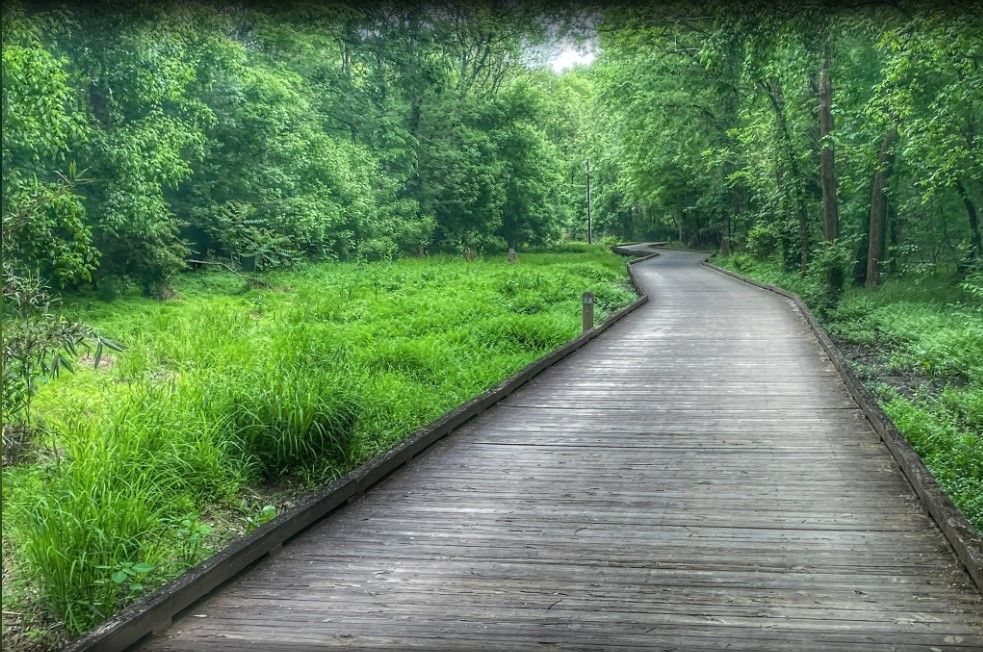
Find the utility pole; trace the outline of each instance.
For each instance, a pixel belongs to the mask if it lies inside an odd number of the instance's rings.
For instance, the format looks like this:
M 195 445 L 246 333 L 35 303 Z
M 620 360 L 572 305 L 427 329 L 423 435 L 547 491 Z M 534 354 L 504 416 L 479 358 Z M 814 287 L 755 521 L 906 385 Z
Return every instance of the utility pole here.
M 590 162 L 588 158 L 585 162 L 586 169 L 587 193 L 587 238 L 588 244 L 592 244 L 592 233 L 591 210 L 591 187 L 590 166 Z

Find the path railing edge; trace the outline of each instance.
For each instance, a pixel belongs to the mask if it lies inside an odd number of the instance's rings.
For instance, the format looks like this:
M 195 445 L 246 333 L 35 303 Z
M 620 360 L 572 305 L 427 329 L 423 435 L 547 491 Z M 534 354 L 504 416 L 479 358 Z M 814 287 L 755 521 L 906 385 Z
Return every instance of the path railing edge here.
M 511 394 L 536 376 L 582 347 L 649 300 L 649 296 L 640 289 L 632 269 L 632 265 L 660 255 L 657 252 L 626 262 L 629 279 L 638 297 L 635 301 L 611 314 L 601 323 L 545 356 L 534 361 L 493 388 L 451 410 L 406 438 L 392 448 L 367 461 L 253 532 L 234 541 L 217 553 L 65 646 L 62 652 L 78 652 L 94 650 L 113 652 L 125 650 L 152 635 L 160 634 L 188 609 L 257 562 L 278 552 L 282 546 L 337 510 L 355 499 L 462 426 Z
M 983 594 L 983 538 L 942 489 L 922 460 L 887 414 L 881 409 L 876 399 L 859 378 L 824 329 L 798 294 L 756 280 L 717 266 L 704 259 L 702 266 L 772 292 L 791 300 L 798 309 L 842 378 L 849 392 L 890 452 L 927 511 L 940 529 L 959 561 L 967 571 L 979 591 Z

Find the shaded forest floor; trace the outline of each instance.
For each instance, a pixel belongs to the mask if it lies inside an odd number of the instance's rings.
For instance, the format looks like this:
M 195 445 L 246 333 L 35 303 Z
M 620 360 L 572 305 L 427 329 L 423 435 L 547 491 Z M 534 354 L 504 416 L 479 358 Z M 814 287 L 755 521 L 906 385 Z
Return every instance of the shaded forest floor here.
M 468 262 L 452 257 L 401 260 L 391 263 L 325 263 L 256 276 L 267 288 L 227 272 L 192 272 L 176 279 L 176 297 L 162 302 L 129 294 L 111 301 L 86 296 L 65 298 L 62 311 L 127 347 L 96 360 L 84 356 L 77 370 L 43 386 L 33 405 L 34 438 L 3 472 L 3 649 L 50 649 L 90 627 L 293 505 L 301 496 L 356 467 L 449 410 L 482 392 L 580 333 L 582 292 L 595 293 L 599 319 L 634 300 L 622 259 L 596 245 L 571 254 L 520 254 L 518 264 L 508 264 L 504 255 Z
M 849 287 L 835 309 L 818 311 L 820 292 L 810 277 L 782 271 L 777 261 L 757 261 L 743 254 L 712 259 L 720 266 L 798 293 L 813 311 L 885 411 L 916 450 L 946 492 L 977 529 L 983 532 L 983 303 L 952 281 L 952 273 L 895 278 L 874 289 Z

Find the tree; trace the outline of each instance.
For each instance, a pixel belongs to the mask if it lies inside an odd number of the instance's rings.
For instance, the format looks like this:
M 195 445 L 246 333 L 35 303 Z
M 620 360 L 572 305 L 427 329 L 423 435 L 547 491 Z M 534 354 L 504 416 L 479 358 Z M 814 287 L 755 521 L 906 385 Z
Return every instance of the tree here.
M 883 81 L 877 86 L 877 96 L 872 102 L 872 110 L 897 116 L 899 154 L 906 159 L 919 162 L 912 181 L 915 192 L 912 200 L 923 205 L 931 201 L 939 194 L 954 193 L 965 210 L 970 254 L 977 259 L 983 254 L 977 208 L 973 190 L 983 184 L 983 150 L 978 143 L 979 117 L 983 112 L 983 43 L 979 38 L 983 25 L 983 12 L 977 5 L 948 11 L 918 10 L 905 20 L 883 32 L 877 44 L 884 56 Z
M 42 42 L 43 30 L 38 21 L 28 17 L 19 3 L 10 3 L 3 8 L 2 99 L 3 111 L 2 216 L 3 248 L 5 259 L 22 270 L 35 270 L 62 288 L 89 280 L 98 260 L 82 196 L 77 189 L 79 178 L 76 163 L 70 158 L 73 145 L 86 140 L 90 134 L 66 70 L 67 61 L 54 55 Z
M 885 243 L 887 220 L 887 205 L 888 201 L 887 186 L 887 180 L 890 174 L 894 156 L 894 146 L 898 135 L 897 130 L 892 128 L 885 136 L 881 148 L 877 166 L 871 185 L 868 227 L 866 270 L 864 278 L 866 285 L 871 286 L 879 284 L 881 276 L 881 266 L 885 257 Z

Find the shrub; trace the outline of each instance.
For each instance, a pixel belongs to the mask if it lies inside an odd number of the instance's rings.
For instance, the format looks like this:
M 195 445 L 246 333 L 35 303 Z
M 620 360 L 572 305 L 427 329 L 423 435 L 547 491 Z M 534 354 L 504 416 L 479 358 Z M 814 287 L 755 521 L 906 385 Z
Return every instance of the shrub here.
M 95 346 L 95 361 L 97 365 L 104 347 L 121 350 L 115 342 L 98 337 L 89 327 L 53 313 L 57 300 L 48 295 L 48 291 L 38 275 L 18 275 L 5 263 L 3 269 L 3 282 L 2 309 L 4 322 L 2 356 L 2 409 L 5 419 L 4 427 L 15 424 L 30 426 L 32 401 L 42 380 L 57 377 L 60 371 L 72 371 L 81 349 Z
M 782 232 L 780 225 L 776 223 L 757 222 L 749 230 L 746 237 L 746 248 L 750 255 L 759 260 L 771 260 L 780 250 Z
M 813 254 L 813 258 L 807 275 L 812 279 L 813 283 L 809 296 L 803 297 L 822 314 L 827 313 L 835 308 L 843 294 L 847 269 L 850 264 L 852 247 L 850 243 L 846 241 L 828 242 L 824 241 L 817 246 Z

